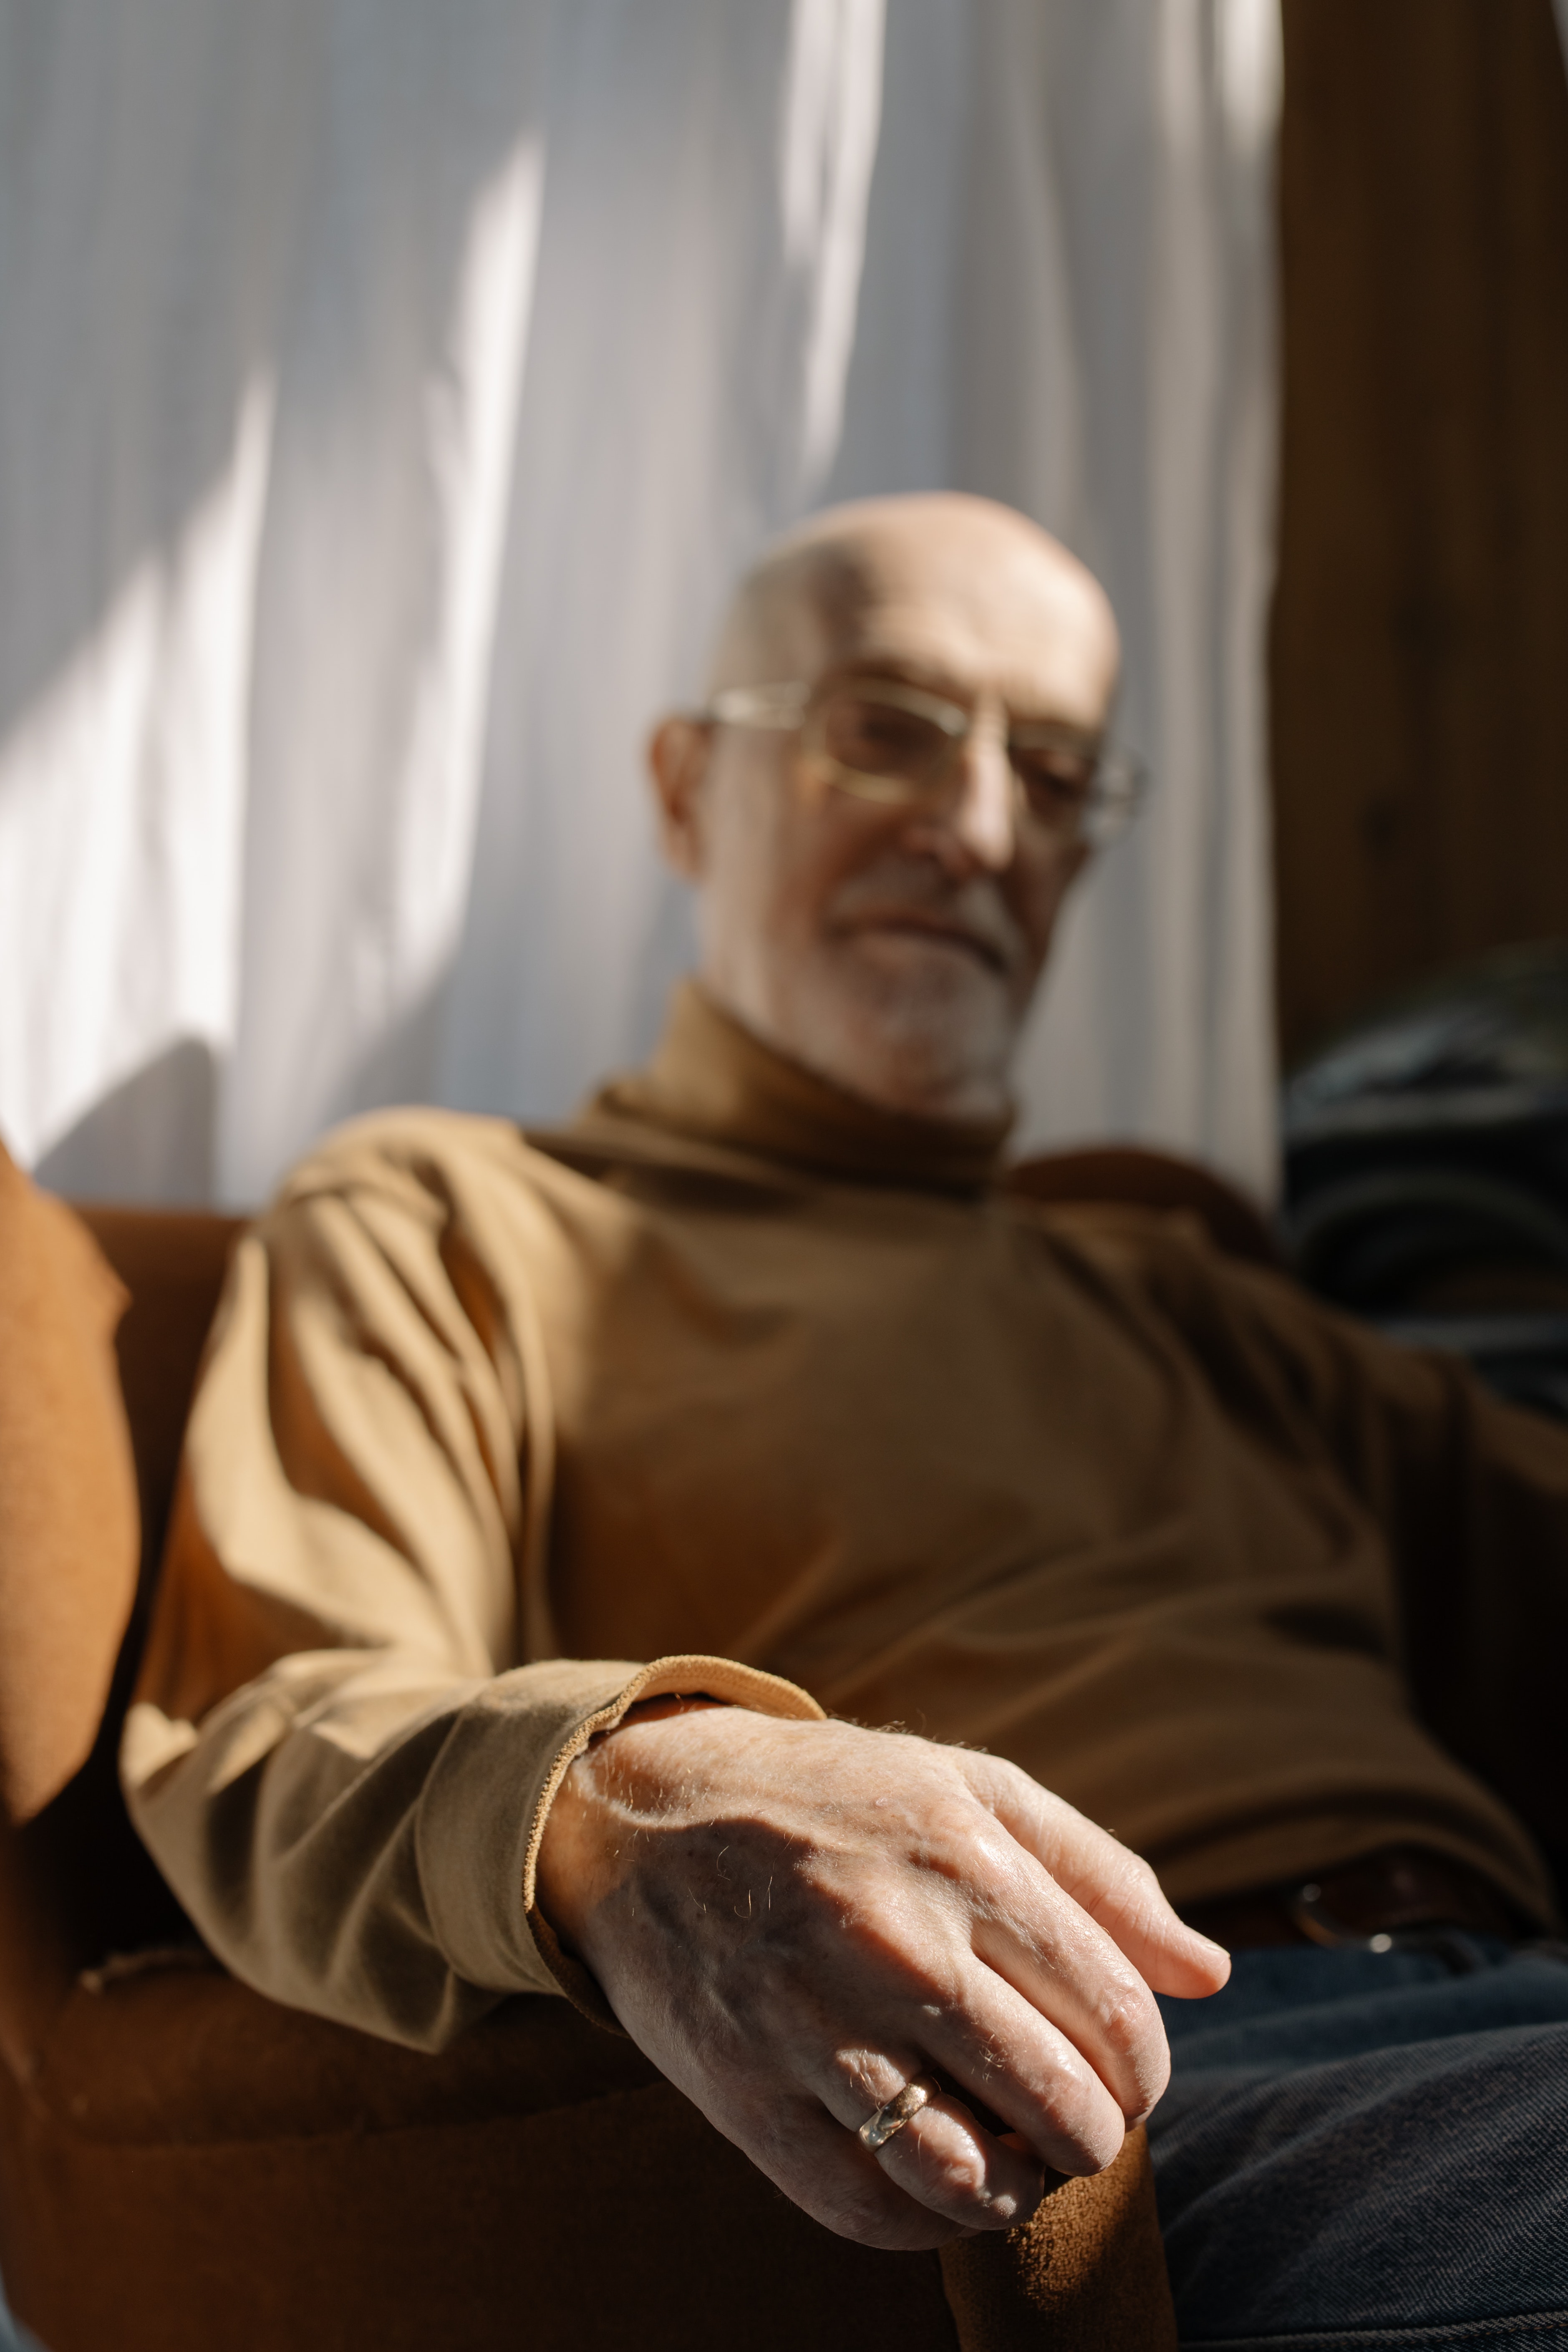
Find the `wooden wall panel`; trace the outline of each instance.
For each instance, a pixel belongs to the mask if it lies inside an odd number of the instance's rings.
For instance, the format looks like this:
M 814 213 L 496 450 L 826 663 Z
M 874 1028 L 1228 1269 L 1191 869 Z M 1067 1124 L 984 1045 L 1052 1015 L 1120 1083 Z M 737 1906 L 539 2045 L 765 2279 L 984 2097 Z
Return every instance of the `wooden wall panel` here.
M 1280 171 L 1284 386 L 1279 572 L 1271 648 L 1280 1027 L 1287 1058 L 1372 993 L 1497 944 L 1568 930 L 1568 82 L 1550 0 L 1285 0 L 1286 95 Z

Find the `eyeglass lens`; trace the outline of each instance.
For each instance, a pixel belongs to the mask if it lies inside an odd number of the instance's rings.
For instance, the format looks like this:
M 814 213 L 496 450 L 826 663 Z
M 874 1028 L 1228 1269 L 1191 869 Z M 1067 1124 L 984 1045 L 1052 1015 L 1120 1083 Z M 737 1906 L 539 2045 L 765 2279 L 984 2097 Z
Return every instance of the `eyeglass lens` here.
M 944 726 L 934 717 L 869 691 L 847 689 L 829 695 L 817 709 L 816 748 L 849 780 L 900 784 L 914 798 L 938 794 L 950 782 L 964 730 L 955 709 L 953 725 Z M 1021 726 L 1010 732 L 1006 750 L 1030 815 L 1048 829 L 1071 831 L 1082 823 L 1095 794 L 1097 761 L 1093 753 L 1063 743 L 1045 730 Z

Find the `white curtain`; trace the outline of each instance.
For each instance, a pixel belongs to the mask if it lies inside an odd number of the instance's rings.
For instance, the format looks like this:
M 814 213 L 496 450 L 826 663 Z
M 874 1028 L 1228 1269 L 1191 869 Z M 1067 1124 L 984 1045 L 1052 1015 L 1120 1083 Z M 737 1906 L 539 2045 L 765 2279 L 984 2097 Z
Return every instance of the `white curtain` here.
M 1156 777 L 1149 816 L 1082 891 L 1026 1061 L 1027 1139 L 1136 1136 L 1196 1153 L 1267 1190 L 1274 1152 L 1261 675 L 1274 442 L 1269 179 L 1278 79 L 1278 0 L 0 0 L 0 1132 L 51 1181 L 79 1192 L 254 1202 L 317 1130 L 355 1108 L 405 1098 L 555 1118 L 599 1073 L 644 1051 L 689 946 L 689 909 L 656 864 L 639 763 L 647 721 L 698 688 L 703 648 L 731 578 L 772 531 L 826 498 L 952 485 L 1009 499 L 1064 534 L 1108 581 L 1128 642 L 1124 720 Z

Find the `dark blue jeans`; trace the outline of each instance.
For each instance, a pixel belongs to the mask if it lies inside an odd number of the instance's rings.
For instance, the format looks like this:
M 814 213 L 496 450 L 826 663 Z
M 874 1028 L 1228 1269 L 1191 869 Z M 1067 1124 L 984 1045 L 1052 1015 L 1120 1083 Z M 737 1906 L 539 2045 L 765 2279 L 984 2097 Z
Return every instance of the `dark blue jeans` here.
M 1162 2219 L 1183 2344 L 1329 2352 L 1329 2347 L 1498 2347 L 1498 2352 L 1568 2352 L 1568 1962 L 1560 1948 L 1511 1948 L 1494 1938 L 1456 1935 L 1438 1951 L 1287 1948 L 1237 1952 L 1230 1986 L 1207 2003 L 1161 2000 L 1173 2056 L 1172 2086 L 1150 2125 Z

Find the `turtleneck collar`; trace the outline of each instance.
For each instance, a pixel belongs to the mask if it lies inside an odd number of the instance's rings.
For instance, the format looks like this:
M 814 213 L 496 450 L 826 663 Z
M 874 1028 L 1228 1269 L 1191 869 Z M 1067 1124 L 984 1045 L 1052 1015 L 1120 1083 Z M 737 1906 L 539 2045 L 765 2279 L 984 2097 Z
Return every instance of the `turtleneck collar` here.
M 735 1020 L 694 982 L 686 981 L 673 993 L 664 1034 L 646 1068 L 612 1081 L 584 1106 L 581 1126 L 628 1119 L 678 1135 L 840 1179 L 966 1194 L 980 1192 L 994 1179 L 1013 1122 L 1012 1114 L 988 1120 L 940 1119 L 894 1111 L 853 1094 L 774 1050 Z

